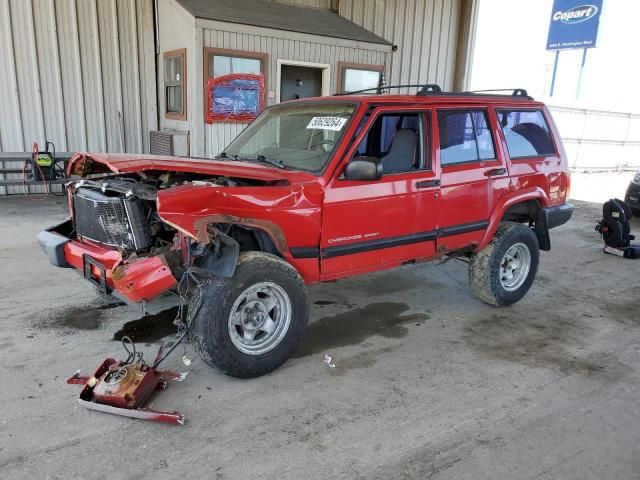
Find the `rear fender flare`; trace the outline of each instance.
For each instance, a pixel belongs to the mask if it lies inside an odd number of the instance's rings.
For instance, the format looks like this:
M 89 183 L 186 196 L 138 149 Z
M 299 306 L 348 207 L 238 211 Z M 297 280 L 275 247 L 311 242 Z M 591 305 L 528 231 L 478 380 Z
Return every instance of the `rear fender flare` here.
M 507 194 L 500 198 L 494 207 L 489 220 L 489 225 L 481 241 L 475 251 L 481 250 L 488 245 L 498 229 L 504 215 L 508 208 L 515 204 L 524 202 L 530 200 L 537 200 L 543 208 L 549 206 L 549 199 L 545 191 L 538 186 L 519 190 L 510 194 Z

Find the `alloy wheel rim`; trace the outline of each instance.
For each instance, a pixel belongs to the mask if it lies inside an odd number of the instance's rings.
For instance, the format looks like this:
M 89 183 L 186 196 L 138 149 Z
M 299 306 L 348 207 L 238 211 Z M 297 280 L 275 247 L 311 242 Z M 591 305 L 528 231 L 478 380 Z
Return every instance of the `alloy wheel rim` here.
M 281 286 L 271 282 L 260 282 L 247 288 L 236 298 L 229 315 L 228 328 L 231 341 L 238 350 L 248 355 L 262 355 L 274 349 L 284 338 L 291 322 L 292 310 L 290 298 Z
M 523 285 L 527 278 L 531 267 L 531 254 L 529 248 L 523 243 L 516 243 L 509 248 L 503 257 L 500 263 L 500 278 L 501 286 L 507 291 L 511 292 L 517 290 Z

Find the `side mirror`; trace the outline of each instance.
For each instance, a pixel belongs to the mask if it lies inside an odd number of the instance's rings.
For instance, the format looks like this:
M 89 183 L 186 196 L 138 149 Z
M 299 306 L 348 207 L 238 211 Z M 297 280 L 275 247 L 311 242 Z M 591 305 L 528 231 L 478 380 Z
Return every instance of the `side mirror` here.
M 348 163 L 345 168 L 343 174 L 344 178 L 348 180 L 363 181 L 372 181 L 379 180 L 383 174 L 383 166 L 378 158 L 369 156 L 358 156 Z

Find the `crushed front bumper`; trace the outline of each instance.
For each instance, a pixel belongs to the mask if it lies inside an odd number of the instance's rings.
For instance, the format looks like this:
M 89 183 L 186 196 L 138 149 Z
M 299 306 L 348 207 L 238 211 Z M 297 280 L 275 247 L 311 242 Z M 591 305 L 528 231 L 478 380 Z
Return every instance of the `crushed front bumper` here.
M 52 265 L 65 268 L 74 268 L 103 293 L 116 293 L 132 302 L 150 301 L 171 289 L 177 285 L 177 281 L 166 262 L 163 256 L 154 256 L 143 258 L 129 263 L 124 260 L 121 253 L 117 250 L 92 243 L 83 242 L 70 238 L 73 228 L 70 219 L 68 221 L 39 233 L 37 239 L 43 251 L 47 256 Z

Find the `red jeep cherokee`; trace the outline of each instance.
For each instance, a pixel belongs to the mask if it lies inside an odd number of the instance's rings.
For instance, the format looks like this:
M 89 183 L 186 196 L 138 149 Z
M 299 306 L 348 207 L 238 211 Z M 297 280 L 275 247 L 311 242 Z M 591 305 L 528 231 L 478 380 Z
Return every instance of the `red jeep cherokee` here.
M 462 257 L 468 261 L 471 290 L 483 301 L 496 306 L 513 304 L 525 295 L 536 276 L 540 250 L 550 250 L 549 229 L 569 221 L 574 207 L 566 202 L 570 175 L 562 143 L 547 108 L 518 89 L 511 95 L 451 94 L 430 86 L 415 95 L 351 95 L 293 101 L 269 107 L 214 160 L 143 155 L 78 153 L 71 160 L 67 172 L 75 179 L 67 185 L 71 220 L 40 233 L 38 239 L 53 265 L 75 268 L 102 291 L 135 302 L 148 302 L 165 293 L 183 291 L 179 286 L 197 286 L 191 300 L 188 330 L 194 344 L 206 363 L 236 377 L 258 376 L 277 368 L 292 354 L 306 328 L 309 309 L 305 284 L 334 280 L 414 262 L 446 257 Z

